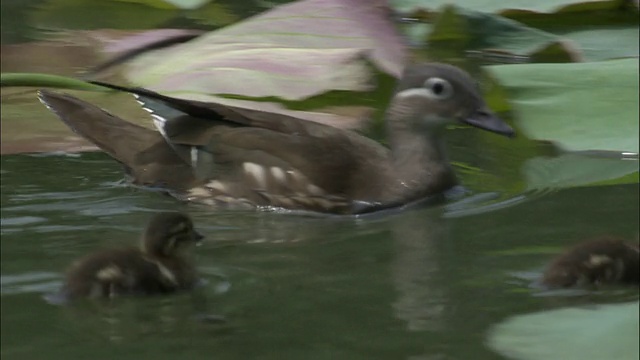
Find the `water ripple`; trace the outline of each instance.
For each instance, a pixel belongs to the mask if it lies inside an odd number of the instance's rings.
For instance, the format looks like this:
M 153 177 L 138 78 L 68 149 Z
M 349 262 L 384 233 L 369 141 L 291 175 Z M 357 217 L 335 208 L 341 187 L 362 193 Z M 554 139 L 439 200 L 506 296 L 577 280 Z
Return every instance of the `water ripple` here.
M 445 218 L 456 218 L 485 213 L 503 209 L 520 204 L 529 198 L 528 196 L 522 195 L 517 196 L 499 201 L 493 201 L 497 196 L 491 193 L 487 194 L 478 194 L 447 205 L 446 208 Z
M 11 226 L 20 226 L 42 222 L 46 222 L 47 220 L 46 218 L 33 216 L 23 216 L 17 217 L 0 218 L 0 227 Z
M 57 290 L 62 285 L 61 277 L 59 274 L 46 272 L 30 272 L 26 273 L 9 275 L 4 275 L 0 276 L 0 294 L 5 295 L 9 295 L 29 293 L 46 293 Z

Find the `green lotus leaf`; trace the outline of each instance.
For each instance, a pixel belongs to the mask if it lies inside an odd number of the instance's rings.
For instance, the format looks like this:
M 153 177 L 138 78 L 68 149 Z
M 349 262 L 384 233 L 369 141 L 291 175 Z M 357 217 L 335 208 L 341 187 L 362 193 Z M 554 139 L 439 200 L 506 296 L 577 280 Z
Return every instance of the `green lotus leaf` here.
M 459 56 L 470 51 L 474 53 L 478 51 L 497 55 L 514 60 L 521 56 L 521 61 L 532 58 L 537 62 L 569 62 L 581 59 L 581 55 L 578 49 L 567 40 L 553 34 L 537 29 L 498 15 L 470 10 L 451 5 L 447 5 L 441 9 L 427 38 L 428 47 L 430 52 L 448 53 L 445 57 L 452 57 Z
M 609 359 L 630 360 L 639 358 L 639 303 L 635 302 L 606 305 L 595 305 L 579 308 L 567 308 L 540 312 L 513 317 L 494 327 L 489 333 L 488 346 L 511 359 L 530 360 L 564 359 L 596 360 Z
M 638 183 L 638 159 L 624 159 L 612 157 L 599 157 L 576 153 L 568 153 L 557 157 L 537 157 L 527 160 L 522 168 L 527 184 L 527 190 L 543 190 L 601 184 L 613 184 Z
M 131 2 L 107 1 L 61 0 L 47 0 L 35 8 L 30 17 L 30 23 L 41 27 L 57 29 L 79 29 L 83 30 L 108 28 L 113 29 L 141 29 L 154 28 L 176 16 L 176 7 L 151 7 L 146 4 Z
M 556 33 L 563 37 L 572 41 L 578 46 L 585 60 L 590 61 L 599 61 L 616 58 L 631 57 L 637 57 L 640 53 L 640 33 L 637 26 L 626 26 L 622 27 L 597 27 L 581 28 L 571 27 L 570 30 Z
M 519 130 L 532 139 L 552 141 L 569 151 L 592 150 L 602 150 L 638 153 L 639 110 L 638 59 L 623 59 L 600 62 L 560 64 L 531 64 L 491 66 L 487 68 L 499 79 L 509 95 Z
M 617 9 L 621 6 L 622 0 L 606 0 L 596 1 L 590 0 L 586 1 L 566 0 L 542 0 L 538 1 L 518 0 L 513 0 L 508 2 L 493 0 L 478 0 L 471 2 L 465 2 L 464 7 L 472 10 L 490 13 L 515 11 L 541 13 L 568 12 L 572 12 L 594 10 L 600 11 L 610 9 Z M 435 9 L 452 2 L 445 0 L 391 0 L 391 3 L 394 8 L 401 11 L 410 11 L 418 9 Z

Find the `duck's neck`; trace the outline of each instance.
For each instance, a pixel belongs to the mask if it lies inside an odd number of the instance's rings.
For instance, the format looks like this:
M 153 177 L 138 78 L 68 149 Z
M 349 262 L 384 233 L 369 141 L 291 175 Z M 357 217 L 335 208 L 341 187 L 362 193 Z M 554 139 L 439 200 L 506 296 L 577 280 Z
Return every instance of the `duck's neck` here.
M 441 192 L 456 184 L 456 178 L 448 159 L 443 138 L 442 130 L 436 129 L 418 129 L 412 128 L 403 123 L 389 125 L 388 134 L 394 171 L 400 182 L 405 197 L 417 197 L 429 195 Z

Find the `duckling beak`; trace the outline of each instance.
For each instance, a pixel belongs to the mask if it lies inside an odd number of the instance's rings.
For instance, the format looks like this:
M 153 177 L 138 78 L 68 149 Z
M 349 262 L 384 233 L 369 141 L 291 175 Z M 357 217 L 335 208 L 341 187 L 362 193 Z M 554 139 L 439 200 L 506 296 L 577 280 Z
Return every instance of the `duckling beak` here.
M 478 110 L 472 114 L 466 117 L 461 119 L 462 122 L 475 127 L 489 131 L 509 137 L 515 137 L 515 131 L 501 119 L 492 112 L 485 108 L 483 108 Z
M 196 231 L 193 231 L 192 235 L 192 239 L 196 244 L 200 244 L 204 238 L 204 236 Z

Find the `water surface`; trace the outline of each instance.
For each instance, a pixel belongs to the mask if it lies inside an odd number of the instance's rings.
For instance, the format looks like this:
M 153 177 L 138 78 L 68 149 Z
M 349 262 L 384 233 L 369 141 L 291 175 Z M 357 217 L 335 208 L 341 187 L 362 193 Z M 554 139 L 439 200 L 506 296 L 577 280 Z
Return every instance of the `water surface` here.
M 512 315 L 570 305 L 613 302 L 637 298 L 637 291 L 615 291 L 573 296 L 538 296 L 526 274 L 536 276 L 552 254 L 565 246 L 596 234 L 609 233 L 632 237 L 638 226 L 638 186 L 587 187 L 530 196 L 507 207 L 466 215 L 450 203 L 371 219 L 332 219 L 254 212 L 213 212 L 203 207 L 182 204 L 167 196 L 120 185 L 120 166 L 101 153 L 87 153 L 77 156 L 47 156 L 15 155 L 2 157 L 2 293 L 2 356 L 8 359 L 105 358 L 134 359 L 142 355 L 161 359 L 182 356 L 197 359 L 283 358 L 350 359 L 500 359 L 483 344 L 489 326 Z M 208 240 L 194 251 L 195 260 L 207 283 L 204 289 L 205 304 L 189 295 L 124 300 L 109 304 L 84 303 L 69 307 L 49 305 L 41 296 L 59 287 L 62 270 L 76 257 L 102 246 L 136 243 L 143 224 L 153 211 L 171 209 L 189 212 Z M 207 313 L 226 315 L 228 325 L 202 323 L 193 318 L 205 305 Z M 466 206 L 482 210 L 483 202 Z

